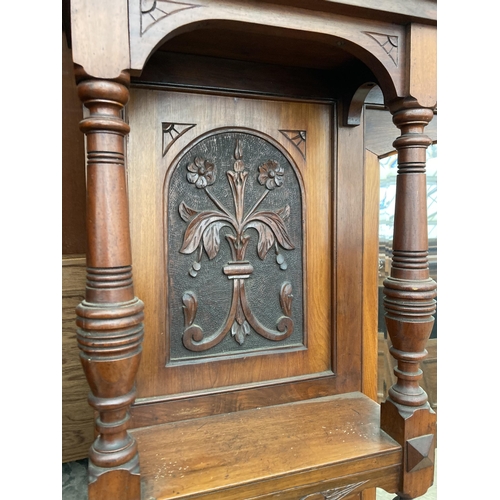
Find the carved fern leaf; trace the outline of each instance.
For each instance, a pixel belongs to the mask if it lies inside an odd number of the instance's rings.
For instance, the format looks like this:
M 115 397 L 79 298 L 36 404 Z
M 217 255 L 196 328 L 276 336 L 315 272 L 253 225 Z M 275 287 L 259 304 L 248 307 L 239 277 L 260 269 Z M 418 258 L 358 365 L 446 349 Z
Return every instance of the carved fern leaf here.
M 245 227 L 249 228 L 253 228 L 257 230 L 259 237 L 257 248 L 258 255 L 261 260 L 264 260 L 268 252 L 273 246 L 275 242 L 275 238 L 273 232 L 269 226 L 259 221 L 253 221 Z
M 280 209 L 276 212 L 283 220 L 284 221 L 289 217 L 290 213 L 290 206 L 288 205 L 287 204 L 284 208 Z
M 211 224 L 210 224 L 203 234 L 203 243 L 206 253 L 211 261 L 217 254 L 219 250 L 220 246 L 220 229 L 226 224 L 223 222 L 216 222 Z
M 187 222 L 195 215 L 199 212 L 187 206 L 184 201 L 182 201 L 179 206 L 179 213 L 182 219 L 186 222 Z
M 266 211 L 256 212 L 251 218 L 250 221 L 259 221 L 267 225 L 271 229 L 279 243 L 282 247 L 288 250 L 291 250 L 295 248 L 289 236 L 285 225 L 283 220 L 280 215 L 274 212 Z
M 184 237 L 183 243 L 180 252 L 185 254 L 189 254 L 195 251 L 198 247 L 205 231 L 212 223 L 219 221 L 226 221 L 231 223 L 231 221 L 224 213 L 217 211 L 205 211 L 200 213 L 199 213 L 192 219 L 187 228 Z

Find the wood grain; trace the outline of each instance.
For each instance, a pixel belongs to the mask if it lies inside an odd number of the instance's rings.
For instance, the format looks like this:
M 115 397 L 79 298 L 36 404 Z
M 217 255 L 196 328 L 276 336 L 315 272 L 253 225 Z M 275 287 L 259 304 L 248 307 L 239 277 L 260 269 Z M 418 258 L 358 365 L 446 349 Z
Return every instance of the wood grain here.
M 436 27 L 414 23 L 408 27 L 409 51 L 409 74 L 408 78 L 409 84 L 409 94 L 417 100 L 421 107 L 425 107 L 434 108 L 437 103 L 437 32 Z
M 334 235 L 336 251 L 334 264 L 335 274 L 335 316 L 336 320 L 335 341 L 337 348 L 335 355 L 336 370 L 351 381 L 352 390 L 362 390 L 362 323 L 363 297 L 362 293 L 363 271 L 363 201 L 362 191 L 364 182 L 363 127 L 339 127 L 338 132 L 337 154 L 338 162 L 335 195 L 337 201 L 335 210 L 335 231 Z M 347 113 L 347 109 L 343 109 L 341 113 Z M 339 118 L 340 124 L 345 122 Z
M 378 429 L 378 405 L 360 393 L 354 393 L 215 416 L 132 431 L 140 448 L 144 498 L 162 499 L 177 498 L 229 499 L 268 498 L 293 499 L 339 486 L 367 480 L 363 487 L 382 485 L 389 489 L 397 484 L 402 448 Z
M 87 401 L 89 387 L 82 369 L 76 337 L 76 317 L 75 308 L 84 299 L 86 276 L 85 268 L 86 262 L 84 256 L 69 256 L 62 259 L 62 404 L 62 462 L 82 459 L 86 457 L 91 444 L 94 439 L 94 413 Z
M 387 398 L 389 388 L 396 382 L 396 378 L 394 374 L 394 369 L 396 362 L 389 352 L 390 340 L 385 338 L 383 333 L 378 332 L 378 382 L 377 399 L 380 404 Z M 424 389 L 428 396 L 428 401 L 432 409 L 437 412 L 438 401 L 437 400 L 437 339 L 429 339 L 426 346 L 428 354 L 421 364 L 421 368 L 423 373 L 420 385 Z
M 107 3 L 104 9 L 100 0 L 71 0 L 71 26 L 73 62 L 83 67 L 88 75 L 98 78 L 106 78 L 111 79 L 119 77 L 121 72 L 130 68 L 130 52 L 128 34 L 128 15 L 127 0 L 115 0 Z
M 435 435 L 435 413 L 420 408 L 426 397 L 418 392 L 419 373 L 412 364 L 415 358 L 423 360 L 425 328 L 408 319 L 424 297 L 424 313 L 429 312 L 425 261 L 424 154 L 423 120 L 429 121 L 436 102 L 435 2 L 382 0 L 375 7 L 366 0 L 271 0 L 267 1 L 209 0 L 147 2 L 142 0 L 104 2 L 76 0 L 71 2 L 73 59 L 77 66 L 80 98 L 90 111 L 80 127 L 87 134 L 88 166 L 87 228 L 89 237 L 86 300 L 76 288 L 63 297 L 63 308 L 69 309 L 78 297 L 78 339 L 84 367 L 92 390 L 91 403 L 100 413 L 95 422 L 100 435 L 91 449 L 89 499 L 139 499 L 141 473 L 145 498 L 314 500 L 337 488 L 372 489 L 361 498 L 373 498 L 374 486 L 397 492 L 402 498 L 420 496 L 432 481 L 433 447 L 422 468 L 411 446 Z M 172 165 L 195 139 L 219 126 L 259 130 L 288 151 L 304 182 L 307 339 L 304 347 L 171 363 L 166 315 L 168 295 L 166 263 L 172 248 L 165 245 L 165 186 Z M 398 381 L 381 410 L 375 399 L 376 242 L 376 151 L 387 139 L 378 137 L 371 153 L 365 153 L 363 127 L 343 127 L 346 115 L 343 102 L 367 81 L 377 81 L 403 135 L 394 142 L 400 153 L 400 176 L 392 274 L 386 282 L 386 295 L 394 297 L 389 327 L 398 364 Z M 152 53 L 160 46 L 178 51 L 171 57 L 173 77 L 161 80 L 155 70 L 146 85 L 171 86 L 171 91 L 134 89 L 127 118 L 122 120 L 122 108 L 128 100 L 129 70 L 140 73 Z M 188 129 L 166 149 L 161 138 L 164 123 L 186 124 Z M 307 130 L 307 154 L 290 144 L 282 130 Z M 76 399 L 66 399 L 67 408 L 85 401 L 77 392 L 79 378 L 68 374 L 66 386 Z M 137 426 L 129 435 L 128 410 L 136 395 L 135 385 L 140 397 L 131 414 Z M 142 303 L 135 295 L 145 300 L 145 338 L 142 352 Z M 177 62 L 184 49 L 189 53 L 183 66 Z M 238 59 L 217 66 L 217 59 Z M 132 282 L 132 254 L 136 289 Z M 128 219 L 128 192 L 132 217 Z M 312 97 L 322 102 L 301 102 Z M 126 140 L 129 122 L 133 132 Z M 141 352 L 142 364 L 135 382 Z
M 383 157 L 395 152 L 393 143 L 399 132 L 392 120 L 392 116 L 389 110 L 380 105 L 379 107 L 367 107 L 364 112 L 365 120 L 365 148 L 379 157 Z M 438 117 L 435 113 L 432 119 L 426 129 L 426 133 L 434 143 L 437 141 L 437 129 Z
M 363 375 L 362 387 L 363 393 L 377 401 L 377 359 L 375 355 L 377 351 L 378 311 L 378 231 L 379 225 L 378 221 L 380 190 L 380 170 L 378 157 L 366 150 L 365 155 L 365 166 L 363 218 L 363 300 L 362 353 Z
M 152 56 L 140 76 L 133 79 L 135 86 L 165 86 L 184 89 L 203 88 L 205 92 L 215 91 L 219 94 L 225 92 L 242 92 L 247 94 L 253 92 L 258 95 L 269 95 L 276 96 L 283 95 L 283 89 L 290 96 L 312 99 L 331 99 L 338 85 L 332 77 L 331 72 L 325 69 L 289 67 L 281 64 L 275 64 L 228 59 L 221 59 L 211 56 L 183 53 L 170 52 L 158 50 Z M 171 48 L 167 43 L 166 48 Z
M 144 297 L 147 334 L 144 343 L 143 356 L 137 384 L 139 398 L 158 397 L 230 386 L 321 374 L 331 369 L 330 350 L 331 312 L 331 264 L 329 258 L 332 254 L 331 226 L 330 175 L 330 107 L 326 105 L 200 95 L 175 92 L 136 89 L 131 92 L 128 121 L 136 132 L 135 139 L 131 136 L 128 147 L 132 245 L 137 294 Z M 237 126 L 266 133 L 288 151 L 300 170 L 305 187 L 306 227 L 307 296 L 306 301 L 308 341 L 308 349 L 267 355 L 257 353 L 234 359 L 221 359 L 207 363 L 188 363 L 165 366 L 168 359 L 165 319 L 166 301 L 164 281 L 165 272 L 164 237 L 164 183 L 168 170 L 188 144 L 204 132 L 224 126 Z M 194 123 L 198 124 L 173 143 L 164 158 L 161 146 L 161 122 L 167 121 L 177 123 Z M 282 129 L 308 130 L 307 163 L 298 149 L 281 133 Z M 342 384 L 350 383 L 342 376 Z
M 85 225 L 86 203 L 85 178 L 85 154 L 84 137 L 78 129 L 78 125 L 83 116 L 82 107 L 77 95 L 76 84 L 74 76 L 71 52 L 67 46 L 66 36 L 63 32 L 62 39 L 62 183 L 62 255 L 84 254 L 86 250 L 86 230 Z
M 228 0 L 215 3 L 199 0 L 189 8 L 184 8 L 172 14 L 158 16 L 156 21 L 146 32 L 142 32 L 139 4 L 137 0 L 130 3 L 131 71 L 139 75 L 150 56 L 158 46 L 176 34 L 192 30 L 199 26 L 209 26 L 215 29 L 222 29 L 237 26 L 241 32 L 275 33 L 284 38 L 289 37 L 304 40 L 324 40 L 328 43 L 340 43 L 344 50 L 364 62 L 376 76 L 384 89 L 384 93 L 392 100 L 404 92 L 403 83 L 405 72 L 405 31 L 402 25 L 363 18 L 344 16 L 292 6 L 275 5 L 265 2 L 245 4 L 244 9 L 239 2 Z M 398 48 L 401 64 L 395 64 L 381 45 L 366 33 L 379 33 L 399 39 Z

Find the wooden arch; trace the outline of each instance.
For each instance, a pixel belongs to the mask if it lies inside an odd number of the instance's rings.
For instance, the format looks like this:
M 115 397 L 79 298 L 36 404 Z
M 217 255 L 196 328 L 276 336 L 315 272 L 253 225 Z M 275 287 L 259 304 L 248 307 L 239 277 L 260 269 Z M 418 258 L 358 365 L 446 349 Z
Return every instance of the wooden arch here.
M 388 101 L 405 95 L 405 78 L 408 64 L 407 43 L 411 32 L 403 25 L 366 19 L 359 19 L 323 12 L 306 10 L 302 8 L 269 4 L 264 2 L 242 6 L 235 0 L 212 2 L 208 0 L 192 0 L 184 2 L 169 0 L 131 0 L 126 11 L 126 5 L 119 6 L 120 2 L 113 2 L 117 7 L 108 14 L 92 7 L 92 2 L 86 2 L 79 6 L 79 0 L 72 3 L 72 13 L 79 12 L 88 16 L 73 16 L 72 29 L 74 34 L 73 51 L 74 62 L 83 67 L 89 76 L 100 78 L 117 78 L 121 71 L 130 70 L 132 75 L 138 75 L 155 49 L 176 35 L 202 27 L 215 26 L 227 23 L 238 23 L 246 30 L 284 30 L 294 37 L 320 37 L 334 39 L 339 47 L 357 57 L 372 70 Z M 102 35 L 87 40 L 82 44 L 77 34 L 84 29 L 83 22 L 92 22 L 95 16 L 94 30 L 102 31 Z M 112 26 L 130 25 L 130 39 L 122 35 L 114 37 Z M 106 56 L 110 51 L 116 55 L 110 62 Z
M 131 37 L 136 43 L 131 43 L 131 74 L 139 73 L 155 49 L 170 39 L 180 34 L 200 28 L 217 27 L 237 24 L 240 31 L 268 32 L 274 30 L 280 30 L 287 36 L 298 38 L 304 37 L 330 40 L 336 45 L 361 60 L 374 74 L 390 100 L 402 95 L 403 77 L 405 62 L 405 44 L 406 33 L 403 27 L 392 25 L 388 23 L 384 26 L 379 23 L 361 22 L 340 16 L 333 17 L 286 7 L 271 5 L 248 6 L 243 9 L 234 7 L 234 2 L 209 3 L 201 1 L 197 4 L 188 4 L 176 11 L 173 2 L 171 13 L 144 27 L 144 20 L 150 13 L 138 15 L 131 1 L 129 12 L 131 29 Z M 168 5 L 168 2 L 163 2 L 161 6 Z

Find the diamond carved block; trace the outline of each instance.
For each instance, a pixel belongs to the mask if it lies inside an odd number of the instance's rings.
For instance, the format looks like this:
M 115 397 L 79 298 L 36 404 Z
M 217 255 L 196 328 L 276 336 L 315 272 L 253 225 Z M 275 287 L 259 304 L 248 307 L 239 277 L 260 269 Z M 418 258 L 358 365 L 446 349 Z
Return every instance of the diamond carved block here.
M 414 472 L 434 465 L 434 461 L 435 447 L 433 446 L 434 438 L 434 434 L 429 434 L 410 439 L 406 442 L 407 450 L 407 472 Z

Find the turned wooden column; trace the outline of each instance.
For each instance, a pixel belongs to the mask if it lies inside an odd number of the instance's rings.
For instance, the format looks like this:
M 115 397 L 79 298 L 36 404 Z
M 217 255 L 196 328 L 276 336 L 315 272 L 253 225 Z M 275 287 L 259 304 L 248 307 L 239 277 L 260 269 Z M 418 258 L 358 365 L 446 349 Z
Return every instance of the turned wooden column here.
M 398 153 L 398 168 L 393 245 L 393 257 L 390 276 L 384 282 L 384 295 L 385 319 L 392 346 L 389 350 L 398 363 L 394 371 L 397 382 L 390 388 L 388 398 L 381 408 L 381 427 L 403 445 L 403 468 L 399 494 L 401 498 L 415 498 L 422 495 L 433 482 L 436 417 L 427 400 L 427 395 L 418 383 L 423 375 L 419 365 L 428 353 L 425 348 L 432 330 L 436 305 L 436 283 L 429 277 L 428 254 L 426 163 L 426 149 L 432 142 L 424 133 L 424 128 L 433 117 L 432 109 L 420 107 L 415 99 L 409 98 L 393 102 L 390 108 L 395 125 L 400 129 L 401 135 L 393 144 Z
M 135 378 L 140 361 L 143 332 L 143 304 L 134 294 L 132 275 L 127 191 L 124 161 L 124 138 L 130 127 L 121 119 L 121 112 L 129 97 L 129 74 L 123 73 L 114 81 L 89 78 L 78 65 L 76 71 L 79 97 L 90 113 L 79 125 L 86 136 L 87 152 L 87 279 L 85 300 L 77 307 L 77 337 L 82 365 L 91 390 L 88 403 L 97 411 L 96 430 L 98 435 L 89 452 L 89 500 L 116 498 L 123 500 L 135 500 L 140 498 L 139 460 L 136 442 L 127 431 L 129 423 L 129 408 L 135 398 Z

